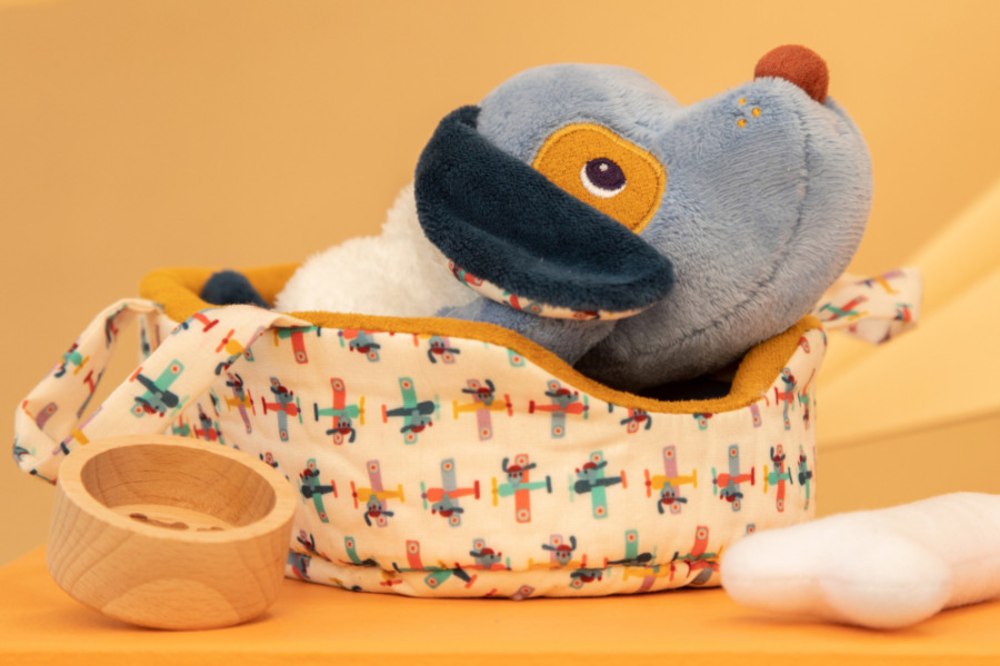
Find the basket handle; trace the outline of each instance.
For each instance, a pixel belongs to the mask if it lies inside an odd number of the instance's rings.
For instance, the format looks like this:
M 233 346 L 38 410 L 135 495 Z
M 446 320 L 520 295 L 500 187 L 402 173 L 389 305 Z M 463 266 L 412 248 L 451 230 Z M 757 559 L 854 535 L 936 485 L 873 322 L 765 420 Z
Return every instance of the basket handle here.
M 54 484 L 61 460 L 77 446 L 94 439 L 127 434 L 151 434 L 164 432 L 189 400 L 195 400 L 209 389 L 214 379 L 240 358 L 269 327 L 309 326 L 308 322 L 249 305 L 235 305 L 199 311 L 158 342 L 162 324 L 174 325 L 157 303 L 144 299 L 121 299 L 99 312 L 52 371 L 22 400 L 15 415 L 14 457 L 21 469 Z M 140 318 L 144 352 L 151 352 L 125 380 L 121 382 L 85 422 L 82 417 L 118 346 L 118 331 L 135 318 Z
M 919 320 L 923 291 L 922 276 L 918 268 L 904 267 L 886 272 L 878 276 L 866 278 L 846 273 L 827 292 L 813 311 L 828 331 L 840 331 L 873 344 L 881 344 L 914 328 Z

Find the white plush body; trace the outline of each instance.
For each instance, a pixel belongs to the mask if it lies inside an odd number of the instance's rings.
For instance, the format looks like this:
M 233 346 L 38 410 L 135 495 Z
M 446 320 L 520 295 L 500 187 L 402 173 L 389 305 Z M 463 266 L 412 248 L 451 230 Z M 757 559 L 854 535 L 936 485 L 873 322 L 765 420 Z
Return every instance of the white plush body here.
M 310 257 L 293 275 L 276 299 L 275 309 L 284 312 L 323 311 L 407 317 L 434 316 L 442 307 L 465 305 L 477 297 L 452 276 L 440 251 L 426 239 L 418 221 L 412 183 L 402 190 L 388 213 L 380 235 L 352 239 Z
M 985 601 L 1000 596 L 1000 496 L 972 493 L 954 493 L 888 509 L 842 514 L 792 527 L 756 533 L 742 540 L 723 554 L 720 572 L 723 586 L 736 602 L 769 610 L 876 628 L 897 628 L 919 622 L 946 608 Z

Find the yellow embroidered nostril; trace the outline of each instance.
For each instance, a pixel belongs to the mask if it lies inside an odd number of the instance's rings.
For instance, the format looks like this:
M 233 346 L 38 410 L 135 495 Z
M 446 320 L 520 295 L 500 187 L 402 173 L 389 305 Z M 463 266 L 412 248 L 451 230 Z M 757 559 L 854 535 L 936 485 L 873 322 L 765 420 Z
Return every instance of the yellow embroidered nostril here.
M 561 128 L 547 138 L 534 159 L 532 167 L 566 192 L 606 214 L 636 233 L 640 232 L 652 218 L 660 203 L 668 179 L 665 167 L 649 152 L 603 126 L 590 123 L 578 123 Z
M 760 116 L 762 112 L 760 108 L 759 107 L 755 107 L 751 110 L 751 114 L 755 117 L 759 117 Z
M 747 121 L 746 119 L 741 117 L 742 118 L 737 119 L 736 123 L 738 127 L 743 128 L 747 125 Z
M 740 106 L 744 106 L 746 102 L 746 99 L 742 97 L 738 100 L 739 107 Z

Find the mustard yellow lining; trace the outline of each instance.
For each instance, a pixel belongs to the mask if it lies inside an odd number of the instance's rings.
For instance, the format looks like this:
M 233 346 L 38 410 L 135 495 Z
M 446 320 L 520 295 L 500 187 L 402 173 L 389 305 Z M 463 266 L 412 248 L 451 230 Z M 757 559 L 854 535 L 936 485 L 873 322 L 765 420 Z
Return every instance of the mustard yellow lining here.
M 290 314 L 317 326 L 341 329 L 356 329 L 445 336 L 477 340 L 512 349 L 556 378 L 599 399 L 621 406 L 643 409 L 655 413 L 688 414 L 714 414 L 743 408 L 760 398 L 775 380 L 794 352 L 803 333 L 822 326 L 814 316 L 807 316 L 783 333 L 761 343 L 749 351 L 740 363 L 729 394 L 720 398 L 703 400 L 661 401 L 613 389 L 583 375 L 549 351 L 530 340 L 508 329 L 487 323 L 444 318 L 405 318 L 329 312 L 295 312 Z M 197 312 L 213 306 L 199 298 L 200 290 L 215 269 L 201 268 L 174 268 L 154 271 L 143 279 L 140 286 L 140 295 L 162 305 L 167 315 L 179 323 Z M 272 302 L 298 266 L 292 263 L 242 271 L 265 299 Z

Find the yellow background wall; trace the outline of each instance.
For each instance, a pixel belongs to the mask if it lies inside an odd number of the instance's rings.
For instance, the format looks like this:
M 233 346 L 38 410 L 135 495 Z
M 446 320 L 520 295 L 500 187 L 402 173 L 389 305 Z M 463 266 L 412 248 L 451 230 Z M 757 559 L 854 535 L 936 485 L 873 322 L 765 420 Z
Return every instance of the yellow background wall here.
M 721 2 L 524 1 L 348 2 L 174 0 L 50 2 L 0 2 L 0 216 L 4 231 L 0 280 L 9 321 L 2 329 L 3 381 L 0 385 L 0 432 L 12 433 L 11 416 L 20 398 L 51 367 L 93 313 L 117 297 L 135 294 L 139 278 L 152 267 L 189 264 L 246 266 L 298 259 L 349 236 L 375 232 L 396 191 L 408 181 L 420 149 L 441 116 L 460 104 L 475 102 L 505 78 L 528 66 L 559 61 L 609 62 L 638 68 L 687 104 L 749 79 L 758 56 L 788 41 L 808 44 L 828 60 L 832 94 L 848 109 L 868 139 L 875 166 L 876 195 L 869 231 L 852 268 L 863 273 L 903 262 L 1000 174 L 999 2 L 963 1 L 800 2 L 768 0 Z M 52 488 L 0 464 L 0 563 L 43 541 Z M 935 466 L 890 479 L 873 473 L 879 468 L 847 454 L 832 458 L 824 479 L 825 509 L 883 503 L 873 488 L 898 486 L 898 497 L 925 494 Z M 996 420 L 969 425 L 964 436 L 996 440 Z M 1000 454 L 980 464 L 996 469 Z M 893 453 L 871 458 L 899 462 Z

